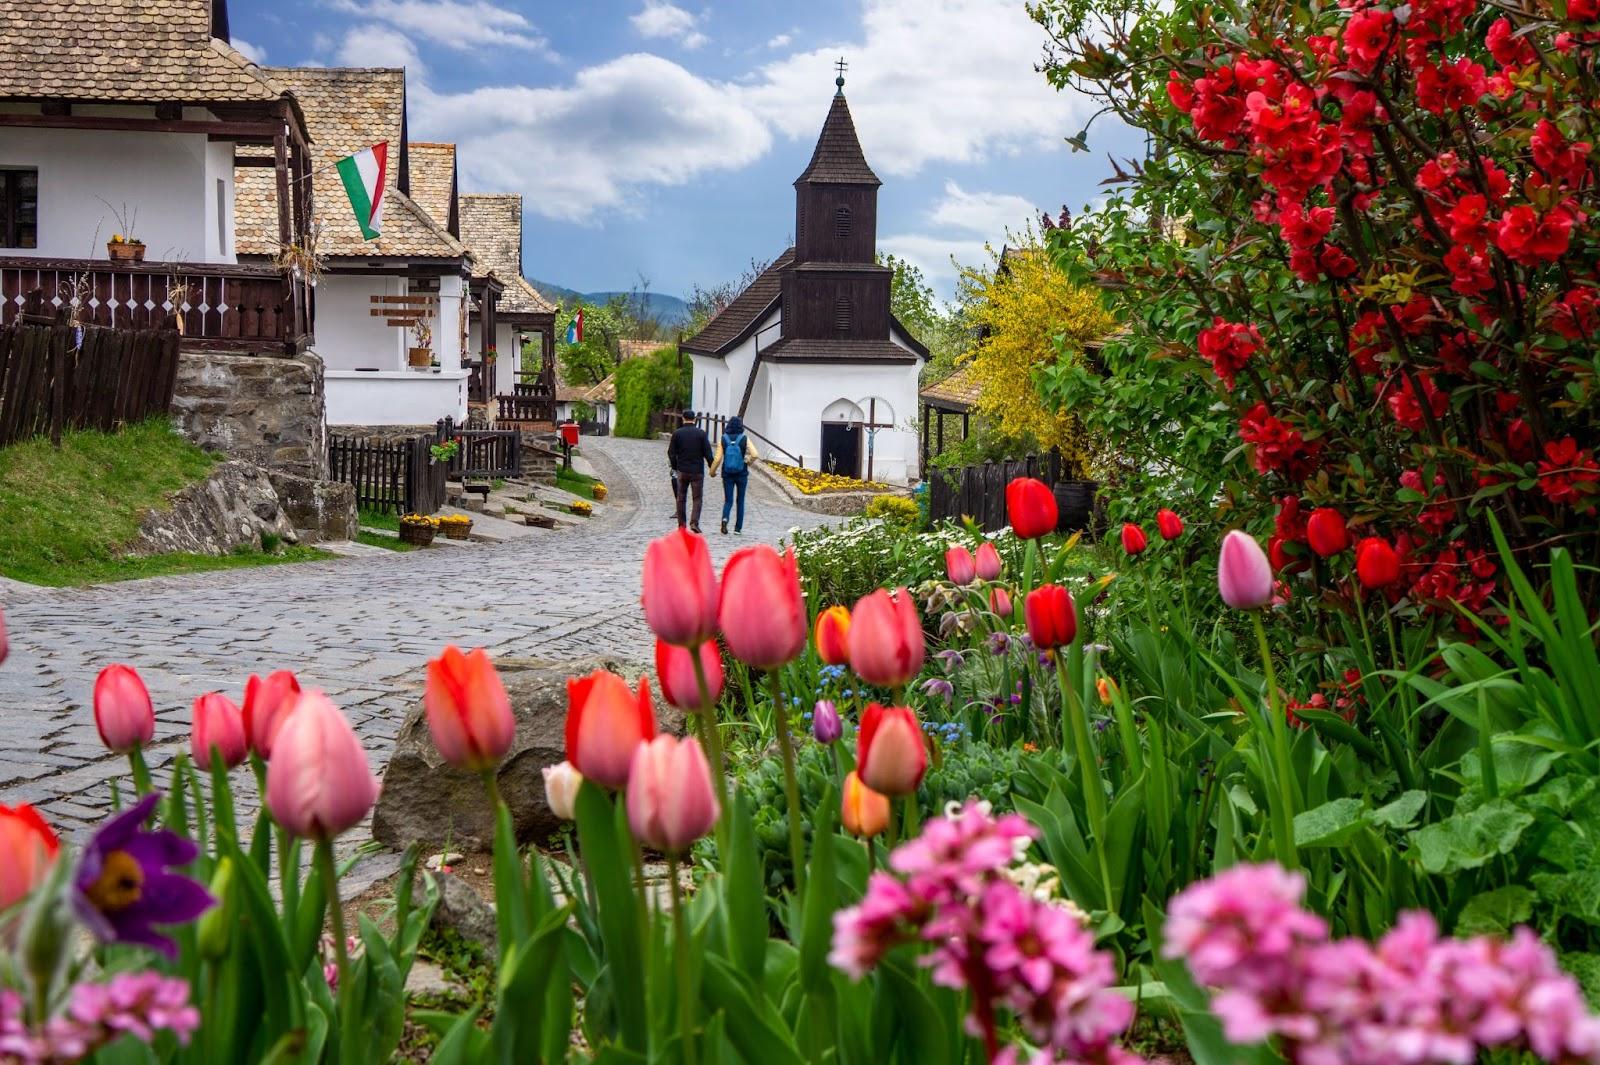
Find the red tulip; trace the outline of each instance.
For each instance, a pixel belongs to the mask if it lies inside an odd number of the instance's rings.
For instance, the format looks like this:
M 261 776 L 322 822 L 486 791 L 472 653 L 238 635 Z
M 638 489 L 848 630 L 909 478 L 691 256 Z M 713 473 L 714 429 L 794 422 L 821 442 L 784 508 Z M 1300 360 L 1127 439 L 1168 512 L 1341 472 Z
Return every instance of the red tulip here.
M 1124 551 L 1130 555 L 1136 555 L 1144 551 L 1148 545 L 1146 534 L 1139 525 L 1132 523 L 1125 523 L 1121 531 L 1121 541 Z
M 886 796 L 900 796 L 914 793 L 926 771 L 927 755 L 924 738 L 913 710 L 903 706 L 884 706 L 874 702 L 863 712 L 858 740 L 857 769 L 861 781 L 869 788 Z
M 1184 530 L 1184 524 L 1180 516 L 1172 510 L 1163 508 L 1157 512 L 1157 521 L 1158 531 L 1164 540 L 1171 541 L 1180 537 Z
M 93 690 L 93 711 L 96 725 L 103 743 L 112 752 L 124 754 L 150 742 L 153 736 L 155 721 L 151 698 L 142 680 L 134 669 L 122 664 L 113 664 L 104 668 L 98 676 Z
M 891 811 L 888 797 L 867 787 L 856 771 L 851 771 L 845 778 L 841 799 L 841 824 L 848 833 L 859 838 L 867 838 L 879 835 L 886 829 L 890 819 Z
M 247 735 L 251 748 L 264 759 L 270 759 L 275 737 L 288 713 L 298 700 L 302 690 L 293 672 L 284 670 L 275 672 L 263 678 L 253 675 L 247 681 L 242 712 Z
M 691 650 L 658 639 L 656 643 L 655 662 L 658 681 L 663 698 L 671 705 L 687 712 L 700 712 L 715 706 L 720 698 L 724 684 L 724 673 L 720 650 L 715 639 L 705 641 L 697 651 L 706 677 L 709 704 L 701 695 Z
M 1274 590 L 1272 568 L 1265 554 L 1256 540 L 1242 531 L 1232 530 L 1225 536 L 1219 554 L 1218 585 L 1221 596 L 1228 605 L 1237 609 L 1254 609 L 1265 606 L 1271 602 Z
M 977 577 L 976 562 L 970 550 L 960 545 L 953 545 L 946 550 L 945 558 L 948 579 L 954 584 L 964 586 L 972 583 Z
M 807 615 L 798 578 L 798 569 L 792 547 L 782 556 L 770 547 L 761 545 L 738 550 L 724 567 L 718 619 L 731 654 L 758 670 L 774 670 L 799 656 L 807 641 Z
M 56 834 L 31 805 L 23 803 L 13 806 L 0 805 L 0 911 L 7 909 L 23 899 L 46 878 L 59 852 L 60 844 Z
M 1379 589 L 1398 583 L 1401 573 L 1401 560 L 1395 548 L 1385 540 L 1378 537 L 1366 537 L 1359 542 L 1356 548 L 1356 567 L 1359 580 L 1363 587 L 1370 589 Z
M 212 749 L 217 751 L 226 767 L 230 769 L 242 763 L 248 754 L 248 743 L 242 716 L 237 706 L 226 696 L 219 692 L 211 692 L 198 697 L 194 702 L 191 736 L 191 755 L 196 765 L 203 770 L 210 771 Z
M 814 628 L 814 643 L 820 659 L 827 665 L 842 665 L 847 663 L 849 658 L 848 635 L 852 620 L 849 608 L 837 605 L 821 611 L 817 617 Z
M 868 683 L 884 687 L 894 687 L 908 684 L 921 671 L 925 654 L 925 642 L 920 617 L 913 599 L 905 588 L 899 588 L 893 596 L 880 588 L 860 600 L 853 613 L 849 637 L 850 663 L 855 673 Z
M 586 678 L 568 678 L 569 708 L 565 731 L 567 760 L 584 776 L 607 788 L 619 790 L 625 787 L 636 748 L 657 735 L 647 678 L 641 678 L 636 694 L 617 674 L 597 669 Z
M 4 614 L 3 609 L 0 609 L 0 664 L 3 664 L 8 656 L 9 650 L 9 646 L 7 632 L 4 619 Z
M 310 688 L 299 695 L 273 740 L 273 755 L 267 774 L 266 804 L 274 819 L 295 837 L 328 841 L 360 823 L 369 814 L 379 795 L 379 782 L 371 771 L 364 750 L 344 714 L 321 692 Z
M 1334 508 L 1322 507 L 1314 510 L 1307 520 L 1307 541 L 1314 552 L 1324 559 L 1348 549 L 1351 543 L 1344 517 Z
M 1063 586 L 1046 584 L 1035 589 L 1027 595 L 1024 604 L 1024 614 L 1028 632 L 1036 648 L 1041 651 L 1069 645 L 1076 639 L 1078 622 L 1075 604 L 1069 591 Z
M 998 617 L 1007 618 L 1013 614 L 1013 605 L 1011 597 L 1007 589 L 1003 587 L 996 587 L 991 589 L 989 599 L 990 611 Z
M 1020 539 L 1035 539 L 1054 532 L 1058 522 L 1058 509 L 1054 494 L 1049 487 L 1036 478 L 1014 478 L 1008 485 L 1006 491 L 1007 512 L 1012 529 Z
M 661 852 L 680 853 L 714 826 L 720 814 L 707 759 L 697 739 L 662 735 L 636 747 L 627 782 L 627 814 L 632 834 L 641 842 Z
M 514 739 L 515 721 L 505 688 L 487 653 L 481 648 L 465 653 L 453 645 L 427 664 L 424 704 L 428 726 L 434 745 L 446 762 L 458 768 L 475 772 L 493 769 L 508 752 Z
M 1003 562 L 993 542 L 987 540 L 979 546 L 976 553 L 975 562 L 977 576 L 982 580 L 989 581 L 997 580 L 1003 572 Z
M 715 635 L 718 621 L 718 588 L 708 549 L 704 538 L 683 528 L 650 542 L 644 557 L 642 602 L 647 623 L 660 638 L 681 646 L 696 646 Z

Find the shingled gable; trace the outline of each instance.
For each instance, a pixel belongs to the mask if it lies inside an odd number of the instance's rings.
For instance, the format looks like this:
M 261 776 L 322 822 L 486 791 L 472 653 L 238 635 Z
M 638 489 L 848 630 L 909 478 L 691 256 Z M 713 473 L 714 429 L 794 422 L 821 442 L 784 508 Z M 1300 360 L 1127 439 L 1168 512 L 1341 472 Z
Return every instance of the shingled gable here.
M 408 143 L 409 185 L 411 200 L 428 214 L 434 223 L 460 240 L 461 234 L 457 188 L 457 158 L 456 145 L 450 143 L 414 142 Z
M 461 238 L 471 251 L 479 271 L 493 274 L 505 287 L 496 307 L 500 318 L 554 314 L 555 305 L 521 276 L 522 226 L 522 196 L 518 194 L 489 194 L 473 193 L 460 196 Z
M 866 161 L 845 96 L 841 90 L 834 97 L 809 165 L 795 183 L 882 185 Z
M 760 320 L 772 309 L 780 297 L 783 273 L 793 264 L 795 248 L 789 247 L 741 293 L 715 316 L 694 336 L 682 342 L 681 347 L 683 351 L 719 357 L 743 341 Z

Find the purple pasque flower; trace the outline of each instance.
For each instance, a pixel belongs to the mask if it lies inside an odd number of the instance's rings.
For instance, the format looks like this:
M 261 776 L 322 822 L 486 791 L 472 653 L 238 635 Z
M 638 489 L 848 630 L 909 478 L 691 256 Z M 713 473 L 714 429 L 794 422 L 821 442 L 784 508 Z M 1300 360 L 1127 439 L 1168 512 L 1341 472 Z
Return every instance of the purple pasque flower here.
M 1009 634 L 1003 631 L 997 631 L 990 635 L 987 642 L 989 651 L 992 655 L 999 656 L 1006 655 L 1010 650 L 1012 638 Z
M 954 649 L 946 649 L 938 652 L 933 656 L 941 661 L 948 671 L 953 671 L 959 669 L 964 665 L 965 659 L 961 651 Z
M 155 925 L 187 924 L 216 903 L 207 890 L 190 877 L 168 871 L 171 867 L 187 865 L 199 855 L 197 845 L 172 831 L 145 829 L 144 823 L 162 796 L 154 792 L 103 824 L 93 835 L 84 851 L 74 878 L 73 902 L 76 914 L 100 941 L 140 943 L 175 959 L 178 951 L 173 940 L 155 930 Z
M 954 688 L 950 681 L 943 678 L 936 677 L 927 679 L 921 686 L 924 694 L 941 698 L 947 702 L 953 697 Z
M 824 699 L 816 702 L 812 718 L 812 730 L 814 738 L 821 744 L 832 744 L 842 736 L 843 726 L 834 701 Z

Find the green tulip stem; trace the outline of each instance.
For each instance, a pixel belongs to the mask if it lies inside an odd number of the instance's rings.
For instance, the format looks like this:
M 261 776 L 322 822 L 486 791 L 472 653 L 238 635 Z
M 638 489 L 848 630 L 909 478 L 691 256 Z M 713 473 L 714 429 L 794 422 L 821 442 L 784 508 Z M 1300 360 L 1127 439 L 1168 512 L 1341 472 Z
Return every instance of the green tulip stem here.
M 694 1001 L 691 992 L 689 945 L 679 873 L 678 855 L 674 852 L 668 852 L 668 863 L 673 924 L 674 949 L 677 980 L 677 999 L 679 1007 L 680 1038 L 686 1065 L 697 1065 L 697 1052 L 693 1036 L 694 1024 Z
M 905 807 L 904 817 L 905 823 L 905 837 L 908 841 L 920 834 L 920 813 L 916 790 L 904 797 Z
M 878 867 L 877 852 L 875 837 L 869 836 L 866 840 L 869 868 L 869 873 L 876 871 Z
M 1024 561 L 1023 581 L 1021 586 L 1020 597 L 1023 601 L 1034 588 L 1033 580 L 1038 559 L 1039 548 L 1037 539 L 1029 539 L 1026 543 Z M 1020 609 L 1022 604 L 1017 602 L 1013 607 Z
M 1293 834 L 1295 802 L 1289 755 L 1288 728 L 1268 639 L 1259 609 L 1250 613 L 1256 634 L 1268 690 L 1269 727 L 1273 748 L 1271 759 L 1276 765 L 1278 795 L 1275 804 L 1278 822 L 1276 848 L 1280 863 L 1291 870 L 1299 867 L 1298 855 Z
M 136 745 L 128 752 L 128 757 L 137 795 L 142 796 L 149 794 L 153 789 L 151 776 L 140 746 Z
M 1106 825 L 1105 795 L 1099 773 L 1096 752 L 1090 732 L 1085 709 L 1070 675 L 1067 659 L 1070 648 L 1055 648 L 1053 655 L 1063 699 L 1063 715 L 1068 725 L 1064 730 L 1070 742 L 1078 765 L 1086 813 L 1093 836 L 1095 850 L 1100 867 L 1106 909 L 1114 913 L 1118 909 L 1105 849 Z
M 805 873 L 803 841 L 801 825 L 800 800 L 793 745 L 789 730 L 787 712 L 782 703 L 781 680 L 777 670 L 768 671 L 768 681 L 774 717 L 775 728 L 783 763 L 789 827 L 790 856 L 794 869 L 794 880 L 797 892 L 803 894 Z
M 315 860 L 324 882 L 334 943 L 338 982 L 337 995 L 342 1004 L 351 988 L 344 916 L 338 891 L 338 876 L 331 839 L 317 840 L 315 847 Z M 349 1016 L 341 1009 L 340 1020 L 342 1024 L 356 1023 L 356 1018 Z
M 710 761 L 714 787 L 721 815 L 718 820 L 717 831 L 719 850 L 724 853 L 725 833 L 724 826 L 731 815 L 728 798 L 724 758 L 716 707 L 711 697 L 709 682 L 698 648 L 688 648 L 693 665 L 700 698 L 701 731 Z

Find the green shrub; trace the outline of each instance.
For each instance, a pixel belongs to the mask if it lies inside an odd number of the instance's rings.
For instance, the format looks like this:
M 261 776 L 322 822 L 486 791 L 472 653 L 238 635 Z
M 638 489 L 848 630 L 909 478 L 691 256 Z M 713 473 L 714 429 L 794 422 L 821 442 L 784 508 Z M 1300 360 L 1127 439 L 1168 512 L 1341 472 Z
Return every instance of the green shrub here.
M 865 511 L 865 517 L 869 519 L 879 519 L 894 525 L 905 527 L 914 527 L 920 523 L 921 513 L 916 501 L 905 497 L 885 494 L 877 496 L 870 501 Z
M 669 345 L 650 355 L 625 361 L 618 367 L 616 375 L 617 411 L 614 431 L 617 436 L 641 438 L 648 436 L 650 415 L 656 411 L 681 408 L 689 400 L 692 371 L 690 362 L 686 357 L 680 367 L 677 346 Z

